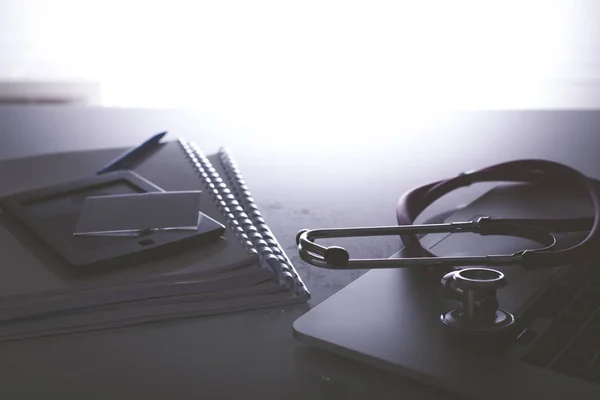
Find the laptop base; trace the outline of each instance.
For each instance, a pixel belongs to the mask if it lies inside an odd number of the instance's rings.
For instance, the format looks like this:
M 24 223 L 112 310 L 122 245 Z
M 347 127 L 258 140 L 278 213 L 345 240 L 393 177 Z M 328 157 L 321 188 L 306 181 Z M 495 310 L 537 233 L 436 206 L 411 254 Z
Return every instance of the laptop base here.
M 541 396 L 548 398 L 600 396 L 600 386 L 562 375 L 548 369 L 538 368 L 519 360 L 527 348 L 512 341 L 506 344 L 488 343 L 470 343 L 445 335 L 440 320 L 441 314 L 457 306 L 456 301 L 444 298 L 439 280 L 432 278 L 431 271 L 416 268 L 372 270 L 302 316 L 294 324 L 294 337 L 306 344 L 409 377 L 459 394 L 479 397 L 506 398 L 527 393 L 533 398 Z M 498 267 L 508 278 L 508 287 L 498 291 L 500 307 L 518 316 L 527 308 L 562 269 L 548 268 L 528 272 L 518 267 Z M 421 242 L 438 255 L 455 255 L 475 251 L 482 254 L 505 253 L 536 245 L 523 239 L 511 237 L 482 237 L 477 234 L 428 235 Z M 509 217 L 501 208 L 515 212 L 514 216 L 538 218 L 546 212 L 554 214 L 553 206 L 547 201 L 547 207 L 528 208 L 519 206 L 515 199 L 538 201 L 526 188 L 520 197 L 510 193 L 511 202 L 507 205 L 504 191 L 492 191 L 448 219 L 448 221 L 467 220 L 478 215 Z M 589 208 L 576 199 L 562 199 L 560 210 L 573 209 L 573 217 L 589 213 Z

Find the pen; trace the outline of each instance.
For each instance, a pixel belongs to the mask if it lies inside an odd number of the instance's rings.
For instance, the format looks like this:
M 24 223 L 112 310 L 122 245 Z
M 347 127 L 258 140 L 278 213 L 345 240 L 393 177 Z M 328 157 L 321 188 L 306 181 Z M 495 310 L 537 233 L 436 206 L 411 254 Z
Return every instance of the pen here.
M 161 132 L 154 135 L 139 145 L 127 151 L 116 158 L 97 171 L 97 175 L 119 170 L 128 169 L 146 154 L 157 146 L 162 138 L 167 132 Z

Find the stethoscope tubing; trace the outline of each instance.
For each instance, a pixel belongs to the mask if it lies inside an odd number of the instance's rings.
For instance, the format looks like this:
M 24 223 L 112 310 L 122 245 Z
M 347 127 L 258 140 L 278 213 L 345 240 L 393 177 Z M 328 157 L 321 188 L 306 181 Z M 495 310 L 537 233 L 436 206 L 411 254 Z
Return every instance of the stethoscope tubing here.
M 365 227 L 301 230 L 296 237 L 300 257 L 308 263 L 322 268 L 341 269 L 364 269 L 445 266 L 443 267 L 517 265 L 529 269 L 564 265 L 587 256 L 597 242 L 600 231 L 600 183 L 565 165 L 545 160 L 517 160 L 488 167 L 481 170 L 464 173 L 450 179 L 438 181 L 409 191 L 398 200 L 397 213 L 398 226 Z M 576 190 L 585 192 L 593 205 L 595 214 L 591 217 L 567 219 L 497 219 L 486 217 L 473 221 L 415 225 L 414 221 L 428 206 L 451 191 L 480 182 L 496 181 L 541 184 L 550 184 L 558 190 Z M 418 235 L 433 233 L 456 233 L 467 232 L 485 235 L 499 235 L 516 236 L 531 239 L 541 244 L 540 248 L 523 250 L 510 254 L 452 257 L 438 257 L 422 246 Z M 350 237 L 383 236 L 398 235 L 406 247 L 408 258 L 352 259 L 347 250 L 338 246 L 324 247 L 314 242 L 318 239 Z M 565 249 L 555 249 L 556 239 L 553 233 L 589 231 L 587 235 L 581 242 Z

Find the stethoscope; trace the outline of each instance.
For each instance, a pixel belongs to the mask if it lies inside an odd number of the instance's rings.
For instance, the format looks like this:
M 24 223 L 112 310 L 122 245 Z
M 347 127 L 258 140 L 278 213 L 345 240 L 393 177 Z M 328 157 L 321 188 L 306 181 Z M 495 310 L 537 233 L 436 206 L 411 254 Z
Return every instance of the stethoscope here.
M 499 308 L 496 291 L 508 284 L 505 275 L 497 270 L 484 267 L 511 266 L 520 266 L 527 270 L 568 265 L 583 259 L 591 253 L 600 235 L 600 182 L 566 165 L 544 160 L 518 160 L 490 166 L 484 169 L 462 173 L 453 178 L 439 181 L 408 191 L 399 200 L 396 214 L 398 226 L 387 226 L 301 230 L 296 238 L 300 257 L 306 262 L 318 267 L 334 269 L 366 269 L 424 267 L 441 267 L 449 271 L 441 279 L 444 294 L 450 298 L 462 301 L 459 306 L 442 314 L 439 319 L 447 332 L 464 337 L 508 337 L 515 332 L 515 317 L 509 312 Z M 576 190 L 585 192 L 593 203 L 594 217 L 567 219 L 500 219 L 489 217 L 482 217 L 472 221 L 414 225 L 416 218 L 431 204 L 453 190 L 481 182 L 513 182 L 550 185 L 558 190 Z M 433 233 L 457 233 L 468 232 L 483 235 L 500 235 L 526 238 L 541 244 L 540 248 L 523 250 L 510 254 L 450 257 L 438 257 L 422 246 L 418 235 Z M 399 235 L 405 247 L 407 258 L 363 259 L 352 259 L 347 250 L 339 246 L 325 247 L 315 243 L 316 239 L 352 237 L 383 236 Z M 562 249 L 554 248 L 557 242 L 553 233 L 589 231 L 585 238 L 573 246 Z M 465 265 L 473 268 L 456 269 Z

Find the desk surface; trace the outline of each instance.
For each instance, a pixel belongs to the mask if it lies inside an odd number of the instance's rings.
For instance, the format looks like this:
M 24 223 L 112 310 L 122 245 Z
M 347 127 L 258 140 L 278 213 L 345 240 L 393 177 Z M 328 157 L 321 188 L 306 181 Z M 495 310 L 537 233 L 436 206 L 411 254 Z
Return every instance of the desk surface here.
M 331 139 L 324 137 L 318 128 L 302 137 L 277 136 L 246 130 L 242 125 L 219 123 L 197 112 L 39 107 L 0 107 L 0 160 L 47 153 L 134 145 L 159 130 L 169 130 L 171 138 L 182 136 L 196 141 L 208 153 L 225 144 L 231 149 L 264 216 L 313 294 L 310 306 L 314 306 L 362 275 L 362 271 L 330 271 L 308 266 L 297 257 L 294 239 L 297 230 L 307 227 L 395 224 L 395 205 L 400 194 L 414 186 L 488 164 L 518 158 L 547 158 L 569 164 L 596 177 L 592 162 L 600 152 L 600 140 L 595 140 L 600 122 L 600 113 L 585 111 L 439 113 L 423 120 L 400 121 L 397 126 L 352 136 L 328 127 Z M 358 398 L 449 398 L 446 393 L 364 365 L 306 347 L 292 338 L 292 322 L 306 311 L 306 305 L 281 308 L 47 338 L 0 344 L 1 398 L 10 398 L 59 393 L 75 398 L 113 395 L 117 398 L 197 398 L 204 395 L 208 398 Z M 345 244 L 359 257 L 389 256 L 401 246 L 396 238 L 378 238 L 371 240 L 349 240 Z M 477 187 L 453 195 L 432 209 L 432 213 L 472 198 L 486 189 Z M 0 161 L 0 169 L 8 166 L 10 161 Z

